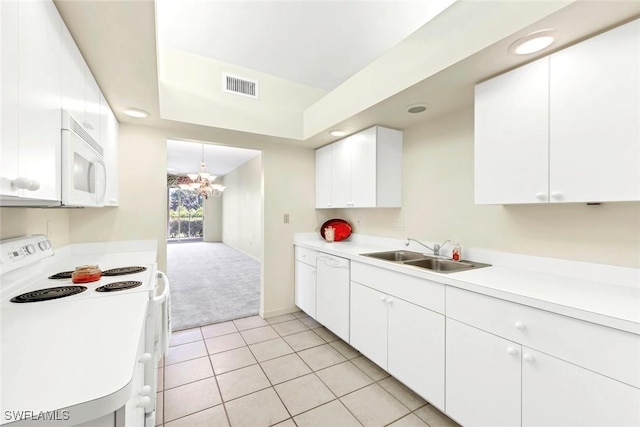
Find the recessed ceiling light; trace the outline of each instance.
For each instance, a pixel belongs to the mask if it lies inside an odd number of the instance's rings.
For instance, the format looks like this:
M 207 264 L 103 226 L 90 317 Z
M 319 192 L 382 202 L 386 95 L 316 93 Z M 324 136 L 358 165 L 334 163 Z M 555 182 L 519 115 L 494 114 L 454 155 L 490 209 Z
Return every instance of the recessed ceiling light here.
M 425 103 L 416 103 L 418 104 L 414 104 L 406 106 L 405 109 L 408 113 L 415 114 L 421 113 L 427 110 L 430 106 L 429 104 Z
M 522 55 L 526 55 L 538 52 L 550 46 L 555 41 L 554 34 L 554 30 L 548 29 L 534 32 L 522 37 L 516 41 L 509 47 L 508 51 L 513 54 Z
M 340 137 L 347 135 L 348 132 L 346 130 L 337 129 L 330 131 L 331 136 Z
M 144 118 L 149 116 L 149 113 L 145 111 L 139 109 L 133 108 L 129 108 L 124 110 L 123 109 L 123 113 L 131 117 L 138 118 Z

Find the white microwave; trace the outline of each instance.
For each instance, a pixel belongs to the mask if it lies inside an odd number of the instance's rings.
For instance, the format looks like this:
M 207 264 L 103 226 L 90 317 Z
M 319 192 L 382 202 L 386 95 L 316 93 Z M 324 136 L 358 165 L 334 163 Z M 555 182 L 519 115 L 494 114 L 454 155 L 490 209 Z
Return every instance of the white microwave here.
M 76 119 L 66 110 L 62 110 L 62 145 L 61 149 L 62 159 L 61 163 L 62 171 L 61 175 L 62 205 L 74 207 L 103 207 L 104 203 L 108 176 L 104 160 L 104 148 L 89 135 Z

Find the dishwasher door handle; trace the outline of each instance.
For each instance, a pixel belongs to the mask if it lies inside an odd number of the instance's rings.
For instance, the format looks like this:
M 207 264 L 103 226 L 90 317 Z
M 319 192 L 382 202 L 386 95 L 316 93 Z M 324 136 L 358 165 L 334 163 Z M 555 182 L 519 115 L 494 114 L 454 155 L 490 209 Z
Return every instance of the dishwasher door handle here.
M 321 261 L 325 264 L 332 267 L 341 268 L 348 268 L 348 261 L 344 262 L 344 263 L 332 257 L 324 256 L 320 256 L 316 258 Z

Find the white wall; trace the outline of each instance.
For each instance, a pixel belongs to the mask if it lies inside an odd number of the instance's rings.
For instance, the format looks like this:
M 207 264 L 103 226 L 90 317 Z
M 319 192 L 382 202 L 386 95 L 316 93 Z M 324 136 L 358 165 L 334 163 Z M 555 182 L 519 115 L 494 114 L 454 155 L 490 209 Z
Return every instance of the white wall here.
M 212 196 L 205 200 L 203 204 L 204 215 L 203 232 L 203 241 L 208 242 L 222 242 L 222 210 L 223 202 L 222 197 L 214 197 Z M 222 183 L 222 179 L 218 178 L 217 183 Z
M 223 197 L 222 219 L 223 227 L 223 242 L 257 259 L 261 258 L 262 240 L 261 220 L 262 214 L 262 163 L 261 156 L 256 156 L 223 177 L 226 188 Z
M 317 209 L 318 223 L 330 217 L 348 218 L 358 233 L 402 238 L 412 237 L 430 242 L 451 239 L 467 246 L 517 253 L 640 268 L 640 203 L 609 203 L 598 206 L 587 206 L 583 204 L 548 204 L 500 206 L 474 206 L 473 167 L 473 109 L 466 109 L 405 129 L 404 136 L 403 176 L 403 194 L 402 209 L 349 209 L 325 211 Z M 396 218 L 404 220 L 404 230 L 394 230 Z
M 52 243 L 54 250 L 70 243 L 70 232 L 69 209 L 17 208 L 0 208 L 0 239 L 7 239 L 30 234 L 46 234 Z
M 303 129 L 303 110 L 326 94 L 326 91 L 276 77 L 263 73 L 164 46 L 159 46 L 158 66 L 160 111 L 163 118 L 171 120 L 287 138 L 302 139 Z M 223 72 L 259 81 L 259 100 L 227 93 L 223 91 Z
M 263 274 L 262 293 L 264 305 L 262 313 L 268 317 L 286 313 L 296 310 L 294 304 L 294 266 L 293 233 L 311 231 L 317 226 L 314 213 L 315 199 L 315 150 L 279 145 L 272 145 L 262 151 L 264 178 L 263 231 L 264 229 L 262 254 L 263 264 Z M 283 216 L 287 212 L 290 216 L 290 224 L 284 224 Z

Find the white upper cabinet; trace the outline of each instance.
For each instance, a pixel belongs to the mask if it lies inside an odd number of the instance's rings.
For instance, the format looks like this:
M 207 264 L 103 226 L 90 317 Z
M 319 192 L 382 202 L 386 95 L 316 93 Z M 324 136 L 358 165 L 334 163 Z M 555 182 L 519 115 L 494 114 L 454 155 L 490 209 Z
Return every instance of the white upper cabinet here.
M 100 117 L 101 103 L 101 93 L 97 83 L 93 77 L 88 66 L 85 65 L 85 116 L 82 124 L 85 129 L 94 140 L 100 142 L 100 125 L 101 121 Z M 100 144 L 104 146 L 106 144 L 102 143 Z
M 84 120 L 85 110 L 85 70 L 86 66 L 84 60 L 71 35 L 67 28 L 63 27 L 61 32 L 62 42 L 62 108 L 68 111 L 81 125 Z
M 100 95 L 100 140 L 104 150 L 104 159 L 106 168 L 107 180 L 107 186 L 105 196 L 105 206 L 118 206 L 119 188 L 118 135 L 119 126 L 116 118 L 104 97 Z
M 331 166 L 332 154 L 332 145 L 329 145 L 316 150 L 316 207 L 331 208 L 332 178 L 331 174 L 332 172 Z
M 485 82 L 476 86 L 475 113 L 475 203 L 480 204 L 494 204 L 631 201 L 640 199 L 640 20 L 636 20 Z
M 2 0 L 0 4 L 0 86 L 2 90 L 0 109 L 0 206 L 40 206 L 59 205 L 62 195 L 62 139 L 61 130 L 63 109 L 68 110 L 92 138 L 105 147 L 105 160 L 110 170 L 106 205 L 117 205 L 118 182 L 117 177 L 117 145 L 118 125 L 115 117 L 102 97 L 97 84 L 54 4 L 51 0 L 34 0 L 30 1 Z
M 316 208 L 375 207 L 401 207 L 402 141 L 402 132 L 380 127 L 372 127 L 322 148 L 316 151 Z
M 98 86 L 91 72 L 70 33 L 63 24 L 62 33 L 62 44 L 63 48 L 62 65 L 62 108 L 69 111 L 83 128 L 95 141 L 100 142 L 101 134 L 100 128 L 101 122 L 101 94 Z
M 550 194 L 552 202 L 597 201 L 621 201 L 640 200 L 640 19 L 612 30 L 550 56 Z
M 549 103 L 549 58 L 547 57 L 524 66 L 478 85 L 475 89 L 475 198 L 476 204 L 527 203 L 548 202 L 548 145 L 549 125 L 548 121 Z
M 19 148 L 18 131 L 18 6 L 17 0 L 5 0 L 0 2 L 0 52 L 1 56 L 0 67 L 0 154 L 0 195 L 7 196 L 17 196 L 19 190 L 11 185 L 11 181 L 18 177 L 18 152 Z
M 352 173 L 351 154 L 350 137 L 332 144 L 331 149 L 331 207 L 347 207 L 352 203 L 351 198 Z
M 12 180 L 18 177 L 26 178 L 30 184 L 18 190 L 17 196 L 31 199 L 59 201 L 61 196 L 61 184 L 60 173 L 61 155 L 60 150 L 61 130 L 61 45 L 60 32 L 62 21 L 53 3 L 49 1 L 19 1 L 18 6 L 18 103 L 17 107 L 18 137 L 17 176 L 7 177 Z

